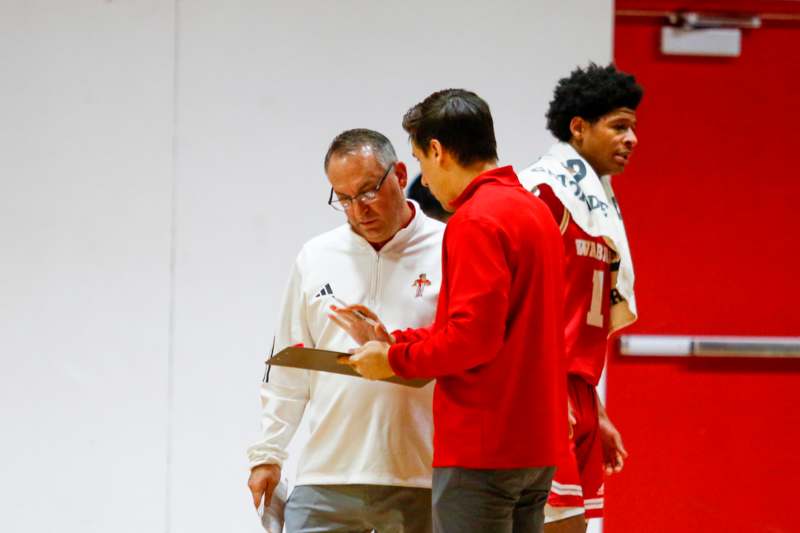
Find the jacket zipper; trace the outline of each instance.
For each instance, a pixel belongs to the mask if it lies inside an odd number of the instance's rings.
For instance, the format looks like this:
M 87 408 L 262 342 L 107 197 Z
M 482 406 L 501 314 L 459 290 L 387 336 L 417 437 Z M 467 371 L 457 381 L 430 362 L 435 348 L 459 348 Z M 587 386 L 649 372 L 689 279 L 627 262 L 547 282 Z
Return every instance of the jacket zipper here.
M 369 299 L 370 303 L 369 307 L 375 312 L 377 312 L 375 308 L 376 303 L 377 299 L 378 282 L 380 274 L 380 263 L 381 257 L 379 252 L 376 252 L 376 260 L 374 264 L 374 273 L 371 285 Z

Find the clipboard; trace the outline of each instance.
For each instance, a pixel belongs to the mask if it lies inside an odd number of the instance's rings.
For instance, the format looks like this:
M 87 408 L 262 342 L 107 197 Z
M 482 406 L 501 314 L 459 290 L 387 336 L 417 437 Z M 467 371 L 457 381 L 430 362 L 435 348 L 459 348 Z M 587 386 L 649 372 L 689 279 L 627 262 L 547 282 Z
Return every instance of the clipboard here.
M 266 363 L 270 365 L 281 366 L 333 373 L 365 379 L 350 366 L 336 362 L 337 358 L 342 356 L 349 357 L 347 353 L 301 347 L 288 347 L 267 359 Z M 393 376 L 382 380 L 390 383 L 418 388 L 422 387 L 433 380 L 424 378 L 406 379 L 397 376 Z

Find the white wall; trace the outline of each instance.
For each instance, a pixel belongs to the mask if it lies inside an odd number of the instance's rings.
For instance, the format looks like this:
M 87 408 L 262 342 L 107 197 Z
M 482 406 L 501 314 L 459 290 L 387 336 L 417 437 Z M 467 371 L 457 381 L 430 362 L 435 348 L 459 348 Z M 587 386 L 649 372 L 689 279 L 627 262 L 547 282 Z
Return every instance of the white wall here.
M 166 449 L 170 277 L 169 272 L 172 165 L 173 53 L 173 8 L 165 2 L 27 1 L 3 2 L 0 14 L 0 227 L 0 419 L 0 530 L 11 532 L 162 531 L 165 511 Z
M 393 4 L 372 2 L 164 1 L 2 1 L 0 16 L 0 57 L 5 68 L 0 87 L 0 234 L 4 245 L 0 273 L 0 392 L 5 438 L 0 443 L 0 501 L 10 510 L 1 521 L 8 531 L 144 531 L 191 532 L 260 531 L 247 496 L 245 449 L 258 433 L 257 389 L 288 267 L 303 241 L 341 221 L 325 203 L 328 191 L 320 163 L 331 137 L 349 127 L 369 127 L 385 132 L 415 173 L 400 121 L 404 111 L 436 89 L 459 86 L 475 90 L 489 102 L 494 114 L 501 159 L 518 167 L 532 161 L 550 142 L 542 117 L 556 80 L 587 60 L 607 62 L 611 54 L 612 2 L 569 0 L 525 1 L 491 4 L 450 0 Z

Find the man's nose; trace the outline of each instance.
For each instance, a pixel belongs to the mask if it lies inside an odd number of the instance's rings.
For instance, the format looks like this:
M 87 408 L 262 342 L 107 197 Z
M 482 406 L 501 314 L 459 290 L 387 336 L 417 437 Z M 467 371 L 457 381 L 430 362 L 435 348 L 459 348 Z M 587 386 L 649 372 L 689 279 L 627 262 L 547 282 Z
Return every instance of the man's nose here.
M 351 205 L 351 209 L 352 213 L 355 218 L 359 218 L 363 213 L 368 213 L 370 209 L 369 205 L 364 203 L 360 200 L 354 200 Z
M 625 145 L 632 150 L 638 143 L 638 139 L 633 128 L 628 128 L 624 141 Z

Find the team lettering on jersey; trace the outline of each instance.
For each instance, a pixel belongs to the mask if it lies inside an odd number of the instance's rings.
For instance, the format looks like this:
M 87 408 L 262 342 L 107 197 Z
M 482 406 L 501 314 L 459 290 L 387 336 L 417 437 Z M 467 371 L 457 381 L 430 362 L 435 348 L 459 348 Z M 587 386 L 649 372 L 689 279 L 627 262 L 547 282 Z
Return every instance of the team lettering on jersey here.
M 609 247 L 599 242 L 582 239 L 575 239 L 577 255 L 586 257 L 590 257 L 609 264 L 612 262 L 612 253 Z
M 608 204 L 596 196 L 591 194 L 586 194 L 580 185 L 580 181 L 587 176 L 587 172 L 586 167 L 583 161 L 579 159 L 571 159 L 561 164 L 570 173 L 569 179 L 566 174 L 556 174 L 547 168 L 540 166 L 533 166 L 531 172 L 543 172 L 554 178 L 566 189 L 573 188 L 572 193 L 581 201 L 585 203 L 590 212 L 599 208 L 604 217 L 608 217 Z M 619 214 L 619 209 L 614 199 L 616 212 Z

